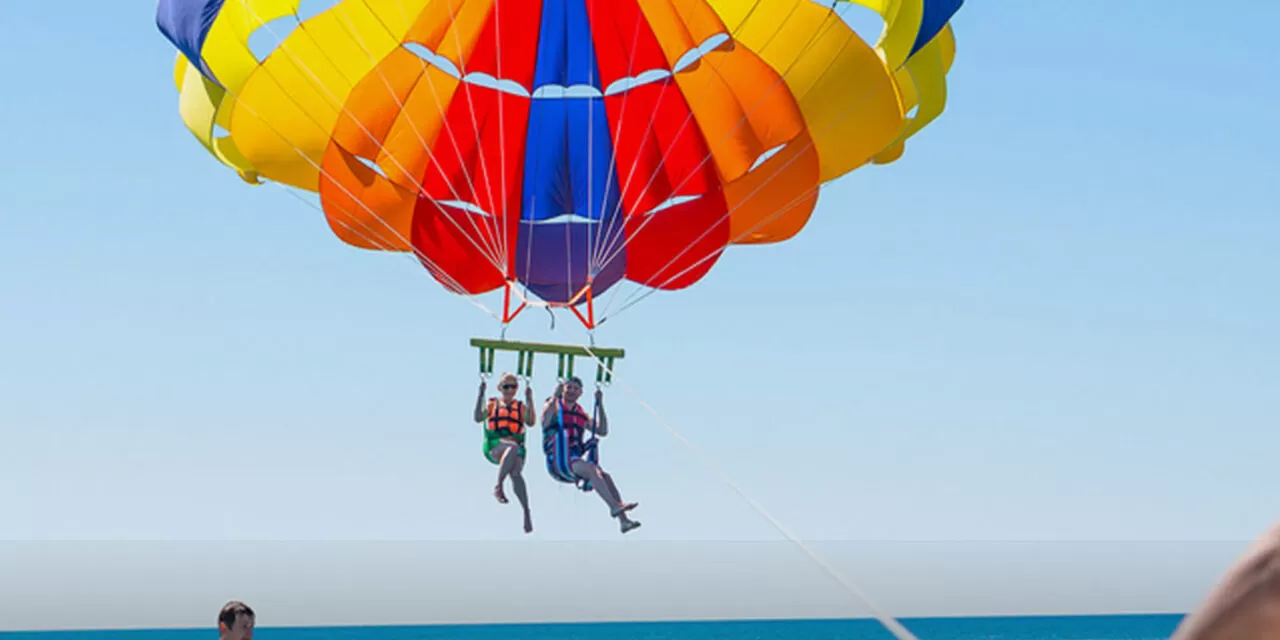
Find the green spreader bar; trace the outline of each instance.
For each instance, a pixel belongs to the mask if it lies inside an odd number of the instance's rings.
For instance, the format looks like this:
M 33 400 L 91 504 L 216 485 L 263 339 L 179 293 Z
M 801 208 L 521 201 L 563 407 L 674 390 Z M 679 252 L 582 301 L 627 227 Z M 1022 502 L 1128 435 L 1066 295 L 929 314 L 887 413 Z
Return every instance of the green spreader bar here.
M 533 376 L 534 353 L 553 354 L 558 356 L 558 379 L 563 380 L 574 376 L 574 357 L 581 356 L 600 360 L 604 363 L 597 362 L 596 383 L 611 384 L 615 359 L 624 359 L 625 351 L 619 348 L 587 348 L 580 346 L 472 338 L 470 344 L 479 350 L 480 370 L 481 375 L 493 375 L 494 355 L 496 351 L 512 351 L 518 353 L 517 375 L 529 378 Z

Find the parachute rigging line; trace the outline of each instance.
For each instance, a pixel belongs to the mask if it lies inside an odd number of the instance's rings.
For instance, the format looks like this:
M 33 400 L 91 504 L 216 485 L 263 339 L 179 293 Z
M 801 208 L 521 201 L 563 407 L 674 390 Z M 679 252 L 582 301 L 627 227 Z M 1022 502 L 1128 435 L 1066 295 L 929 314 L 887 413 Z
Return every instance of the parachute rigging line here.
M 361 119 L 350 113 L 349 109 L 336 97 L 328 86 L 322 82 L 313 69 L 292 52 L 286 42 L 287 38 L 280 37 L 272 27 L 246 2 L 243 6 L 259 24 L 259 28 L 263 29 L 277 39 L 277 48 L 289 55 L 285 56 L 294 67 L 311 78 L 315 85 L 320 85 L 332 106 L 341 110 L 350 120 L 356 124 L 369 140 L 382 147 L 365 125 Z M 409 123 L 423 148 L 432 159 L 431 163 L 445 180 L 455 200 L 460 202 L 464 200 L 451 180 L 448 180 L 430 147 L 421 135 L 411 117 Z M 372 62 L 377 62 L 363 38 L 358 35 L 350 16 L 347 12 L 344 4 L 340 3 L 334 8 L 339 9 L 344 19 L 343 27 L 348 33 L 352 33 L 365 54 Z M 496 270 L 503 271 L 501 255 L 496 246 L 487 243 L 483 249 L 464 231 L 465 236 L 477 250 L 485 254 Z M 475 186 L 462 155 L 452 127 L 445 127 L 449 135 L 468 186 L 475 192 Z M 299 20 L 297 30 L 307 35 L 328 62 L 336 67 L 341 68 L 327 53 L 322 45 L 306 27 L 306 21 Z M 379 65 L 374 64 L 374 68 L 378 73 L 389 93 L 401 108 L 406 107 L 399 99 Z M 289 95 L 291 102 L 307 115 L 308 119 L 320 129 L 325 129 L 297 100 L 294 96 Z M 475 126 L 477 147 L 481 153 L 481 168 L 488 178 L 487 164 L 483 160 L 483 146 L 480 142 L 478 127 Z M 406 169 L 394 154 L 383 154 L 392 161 L 403 175 L 410 176 L 411 172 Z M 474 103 L 470 98 L 470 83 L 462 83 L 467 85 L 468 102 L 473 124 L 475 123 Z M 419 190 L 419 197 L 426 198 L 430 196 L 420 182 L 414 180 L 414 186 Z M 259 68 L 279 84 L 285 86 L 265 64 Z M 439 102 L 434 82 L 428 73 L 424 73 L 432 89 L 433 96 Z M 471 218 L 472 227 L 483 240 L 483 235 L 475 219 Z M 453 0 L 449 0 L 451 21 L 457 18 L 454 8 Z M 323 172 L 323 168 L 317 165 L 300 150 L 294 147 L 297 152 Z M 248 109 L 261 121 L 267 122 L 243 102 L 238 103 Z M 290 146 L 294 146 L 288 139 L 273 128 L 274 132 Z M 394 35 L 380 18 L 378 22 L 389 35 Z M 450 221 L 462 231 L 456 221 L 449 217 Z M 340 184 L 334 177 L 328 176 L 336 184 Z M 491 195 L 491 186 L 486 184 L 487 189 Z M 491 231 L 496 231 L 496 221 L 493 221 L 494 227 Z M 376 213 L 370 209 L 371 214 L 378 217 Z M 421 66 L 426 69 L 425 60 Z M 455 39 L 459 37 L 455 30 Z M 403 2 L 400 3 L 403 12 Z
M 834 17 L 840 21 L 833 8 L 831 13 L 824 20 L 824 26 L 820 32 L 816 31 L 792 62 L 769 87 L 743 115 L 734 126 L 715 144 L 708 144 L 708 152 L 700 162 L 691 170 L 687 174 L 683 180 L 672 189 L 672 193 L 679 193 L 681 188 L 694 176 L 696 171 L 706 164 L 714 155 L 711 150 L 729 140 L 732 135 L 745 124 L 749 122 L 750 116 L 766 101 L 766 97 L 783 82 L 788 74 L 792 72 L 799 61 L 819 40 L 821 36 L 831 29 L 835 23 L 830 19 Z M 606 257 L 598 261 L 600 265 L 607 264 L 618 257 L 622 252 L 649 224 L 656 217 L 651 215 L 642 221 L 636 230 L 624 238 L 622 246 L 618 247 L 616 251 L 611 249 L 616 240 L 611 237 L 607 246 L 609 250 L 603 253 Z M 653 185 L 658 176 L 662 175 L 657 169 L 664 166 L 673 148 L 669 146 L 662 157 L 645 186 L 641 191 L 641 198 Z M 691 109 L 674 137 L 679 137 L 693 117 L 693 113 Z M 740 29 L 748 22 L 745 18 L 731 34 L 729 38 L 736 38 Z M 829 61 L 823 71 L 823 75 L 830 71 L 834 63 L 834 55 Z M 728 218 L 728 212 L 713 225 L 709 225 L 708 229 L 713 228 Z M 703 90 L 710 86 L 712 74 L 708 74 Z M 756 0 L 750 12 L 754 12 L 763 0 Z M 637 155 L 636 160 L 631 167 L 633 173 L 640 156 Z M 771 43 L 778 32 L 775 32 L 766 43 Z M 648 128 L 648 132 L 653 132 L 652 122 Z M 615 216 L 610 222 L 612 228 L 617 212 L 616 208 Z M 679 257 L 670 259 L 672 263 Z M 617 208 L 621 208 L 621 199 Z M 716 73 L 720 70 L 717 64 Z M 781 210 L 787 211 L 789 207 Z M 848 40 L 844 46 L 848 46 Z
M 501 317 L 481 302 L 475 294 L 467 294 L 448 273 L 438 267 L 426 256 L 414 248 L 413 255 L 404 252 L 405 259 L 413 261 L 415 256 L 427 264 L 429 269 L 435 269 L 456 286 L 466 300 L 501 323 Z M 268 181 L 301 202 L 319 212 L 323 213 L 323 209 L 301 196 L 292 187 L 273 181 Z M 364 239 L 372 244 L 381 243 L 344 222 L 339 222 L 343 227 Z
M 623 306 L 614 314 L 602 313 L 601 323 L 650 296 L 723 250 L 719 248 L 710 252 L 660 283 L 657 287 L 637 288 L 623 302 Z M 782 206 L 776 207 L 774 211 L 731 239 L 727 245 L 748 236 L 761 226 L 776 219 L 813 193 L 821 189 L 826 183 L 818 183 L 809 187 Z M 739 203 L 725 212 L 717 222 L 725 220 L 754 197 L 780 174 L 782 170 L 803 157 L 797 154 L 769 176 Z M 837 118 L 820 131 L 826 132 L 845 120 L 854 111 L 853 107 L 858 106 L 871 95 L 870 91 L 866 92 Z M 665 271 L 710 232 L 712 225 L 696 239 L 665 263 L 655 274 Z M 811 141 L 801 149 L 806 151 L 815 145 L 819 136 L 811 136 Z M 638 232 L 625 240 L 623 247 L 637 236 Z M 824 76 L 831 68 L 830 64 L 824 71 Z M 703 161 L 710 159 L 710 154 Z M 638 294 L 639 298 L 633 300 Z
M 366 211 L 373 215 L 372 217 L 377 220 L 385 226 L 400 240 L 405 241 L 403 237 L 398 231 L 386 224 L 385 220 L 380 217 L 365 203 L 352 194 L 339 184 L 339 188 L 355 202 L 364 207 Z M 444 276 L 456 283 L 456 280 L 444 270 L 435 265 L 431 260 L 410 243 L 407 243 L 411 248 L 412 253 L 428 264 L 427 267 L 434 273 L 436 268 Z M 293 146 L 293 151 L 317 168 L 322 174 L 326 174 L 325 170 L 320 166 L 316 164 L 299 149 Z M 305 200 L 283 185 L 279 185 L 285 190 L 312 207 L 316 206 Z M 466 295 L 474 300 L 474 294 L 468 294 L 458 283 L 456 291 L 460 294 Z M 288 142 L 287 138 L 282 135 L 278 130 L 272 128 L 273 132 L 284 141 Z M 250 106 L 242 105 L 253 115 L 258 116 Z M 496 315 L 481 305 L 479 306 L 491 315 Z M 363 233 L 355 232 L 367 239 L 369 237 Z M 345 208 L 343 212 L 350 216 L 350 212 L 345 211 Z M 272 179 L 267 181 L 278 184 Z M 352 228 L 344 224 L 348 229 Z
M 753 509 L 825 571 L 835 580 L 847 589 L 869 609 L 881 624 L 885 626 L 898 640 L 919 640 L 893 616 L 882 609 L 853 581 L 823 559 L 775 517 L 737 485 L 715 461 L 678 432 L 658 412 L 623 381 L 618 379 L 623 388 L 641 404 L 667 431 L 707 465 L 725 484 L 742 498 Z M 585 351 L 613 376 L 612 368 L 597 356 L 590 346 L 580 345 Z

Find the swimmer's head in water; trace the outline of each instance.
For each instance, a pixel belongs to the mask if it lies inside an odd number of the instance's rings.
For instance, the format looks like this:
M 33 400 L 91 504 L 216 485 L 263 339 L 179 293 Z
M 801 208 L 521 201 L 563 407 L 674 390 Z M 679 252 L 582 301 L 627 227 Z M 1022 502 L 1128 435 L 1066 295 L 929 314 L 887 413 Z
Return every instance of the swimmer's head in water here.
M 255 623 L 255 612 L 247 605 L 237 600 L 226 603 L 220 612 L 218 619 L 219 632 L 221 640 L 252 640 Z
M 499 386 L 500 390 L 504 399 L 509 400 L 514 397 L 519 385 L 519 379 L 513 374 L 509 373 L 505 373 L 500 377 Z
M 570 378 L 564 382 L 563 388 L 564 400 L 570 403 L 577 401 L 581 396 L 583 391 L 581 379 L 575 376 Z

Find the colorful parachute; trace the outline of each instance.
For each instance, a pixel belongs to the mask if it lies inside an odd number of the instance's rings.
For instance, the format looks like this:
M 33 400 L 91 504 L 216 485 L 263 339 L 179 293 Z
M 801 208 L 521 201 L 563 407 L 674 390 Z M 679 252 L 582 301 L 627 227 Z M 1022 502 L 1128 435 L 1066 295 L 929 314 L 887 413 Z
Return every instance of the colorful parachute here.
M 963 0 L 845 0 L 879 12 L 886 25 L 877 44 L 867 44 L 839 17 L 834 3 L 811 0 L 340 0 L 303 19 L 298 0 L 158 0 L 157 25 L 179 50 L 175 73 L 183 121 L 214 156 L 252 183 L 264 178 L 317 193 L 328 222 L 340 240 L 361 248 L 413 252 L 440 283 L 456 292 L 474 294 L 518 284 L 550 304 L 578 305 L 625 279 L 656 289 L 685 288 L 705 275 L 727 245 L 785 241 L 803 228 L 816 204 L 819 186 L 868 163 L 890 163 L 902 154 L 904 141 L 941 113 L 955 44 L 949 22 Z M 250 42 L 266 32 L 276 46 L 268 53 L 255 53 Z

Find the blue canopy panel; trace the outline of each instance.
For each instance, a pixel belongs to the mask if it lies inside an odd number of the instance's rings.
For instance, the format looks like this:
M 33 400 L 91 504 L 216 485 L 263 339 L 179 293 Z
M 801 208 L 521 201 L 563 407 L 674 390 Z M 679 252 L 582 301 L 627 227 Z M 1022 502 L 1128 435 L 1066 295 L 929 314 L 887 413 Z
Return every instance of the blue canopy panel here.
M 592 280 L 594 292 L 601 292 L 618 282 L 625 275 L 625 251 L 605 265 L 593 264 L 603 235 L 616 236 L 622 225 L 618 181 L 613 164 L 614 152 L 585 0 L 560 0 L 543 3 L 537 62 L 526 145 L 520 229 L 514 259 L 517 278 L 539 297 L 550 302 L 568 302 Z

